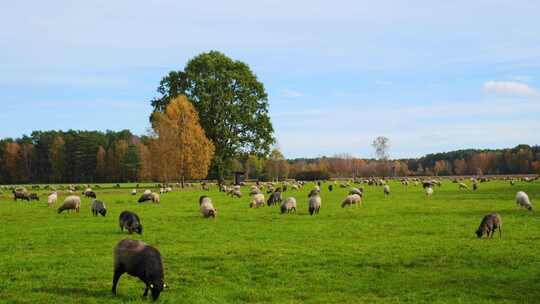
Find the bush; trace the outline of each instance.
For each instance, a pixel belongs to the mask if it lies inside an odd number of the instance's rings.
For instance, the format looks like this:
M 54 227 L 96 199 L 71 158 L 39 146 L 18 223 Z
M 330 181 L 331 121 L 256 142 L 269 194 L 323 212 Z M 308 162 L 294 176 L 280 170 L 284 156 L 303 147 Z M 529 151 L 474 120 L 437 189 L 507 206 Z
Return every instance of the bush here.
M 318 170 L 314 170 L 312 171 L 304 171 L 296 173 L 295 178 L 297 180 L 311 181 L 318 180 L 328 180 L 330 176 L 328 172 Z

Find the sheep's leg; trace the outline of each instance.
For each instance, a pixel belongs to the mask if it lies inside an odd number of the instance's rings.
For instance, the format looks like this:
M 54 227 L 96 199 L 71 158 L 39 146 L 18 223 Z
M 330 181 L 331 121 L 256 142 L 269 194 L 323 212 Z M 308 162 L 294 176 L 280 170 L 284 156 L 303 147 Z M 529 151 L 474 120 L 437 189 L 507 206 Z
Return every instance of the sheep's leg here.
M 122 269 L 118 268 L 116 268 L 114 273 L 113 280 L 112 292 L 115 296 L 116 295 L 116 291 L 118 282 L 121 276 L 124 272 Z
M 500 238 L 502 238 L 502 233 L 500 225 L 499 228 L 498 226 Z
M 146 283 L 145 291 L 143 295 L 143 297 L 147 297 L 149 289 L 149 285 L 147 284 Z

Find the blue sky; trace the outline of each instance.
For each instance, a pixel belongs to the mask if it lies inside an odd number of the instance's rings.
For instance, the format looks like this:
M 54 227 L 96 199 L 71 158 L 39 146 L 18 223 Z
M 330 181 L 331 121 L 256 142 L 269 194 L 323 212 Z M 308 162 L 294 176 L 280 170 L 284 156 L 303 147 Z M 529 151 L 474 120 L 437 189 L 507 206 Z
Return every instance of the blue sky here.
M 414 157 L 429 153 L 465 148 L 497 148 L 540 143 L 540 1 L 315 1 L 123 1 L 0 1 L 0 137 L 16 137 L 34 130 L 64 129 L 130 129 L 137 134 L 144 134 L 148 127 L 149 103 L 162 76 L 172 69 L 182 69 L 189 59 L 204 51 L 218 50 L 233 58 L 246 62 L 265 85 L 269 94 L 270 110 L 279 146 L 287 157 L 309 157 L 347 153 L 361 157 L 373 157 L 371 142 L 379 134 L 391 138 L 391 157 Z

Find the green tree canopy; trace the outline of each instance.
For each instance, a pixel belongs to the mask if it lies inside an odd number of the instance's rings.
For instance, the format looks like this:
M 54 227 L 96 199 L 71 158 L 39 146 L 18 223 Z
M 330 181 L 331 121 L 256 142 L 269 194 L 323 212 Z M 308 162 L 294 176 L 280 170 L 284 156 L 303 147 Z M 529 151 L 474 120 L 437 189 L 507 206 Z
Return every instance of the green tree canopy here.
M 199 114 L 200 122 L 207 136 L 215 144 L 215 153 L 212 165 L 212 171 L 221 183 L 226 171 L 235 157 L 245 153 L 268 155 L 271 146 L 274 142 L 273 129 L 268 112 L 268 104 L 267 95 L 263 85 L 245 63 L 233 60 L 218 51 L 211 51 L 199 55 L 189 61 L 183 71 L 172 71 L 162 79 L 157 91 L 161 96 L 153 100 L 154 113 L 164 111 L 171 100 L 179 94 L 185 94 L 195 107 Z

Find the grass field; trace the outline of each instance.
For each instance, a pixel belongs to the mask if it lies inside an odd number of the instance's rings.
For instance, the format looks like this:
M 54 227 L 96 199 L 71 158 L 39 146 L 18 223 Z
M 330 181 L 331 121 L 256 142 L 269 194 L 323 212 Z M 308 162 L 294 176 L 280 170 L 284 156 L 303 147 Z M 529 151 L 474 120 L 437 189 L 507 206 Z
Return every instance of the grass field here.
M 162 195 L 161 205 L 137 204 L 127 188 L 120 190 L 97 190 L 98 198 L 106 202 L 109 210 L 107 217 L 93 217 L 89 209 L 91 199 L 84 199 L 80 214 L 59 214 L 46 206 L 46 194 L 41 192 L 41 202 L 13 202 L 9 192 L 0 196 L 0 303 L 138 303 L 151 301 L 141 297 L 145 287 L 139 280 L 125 275 L 121 278 L 117 297 L 111 295 L 112 267 L 112 249 L 123 238 L 141 239 L 159 249 L 164 259 L 166 283 L 171 287 L 160 295 L 159 303 L 540 303 L 540 213 L 518 209 L 514 201 L 515 192 L 525 190 L 533 202 L 540 202 L 540 183 L 519 183 L 512 187 L 506 182 L 481 183 L 478 191 L 459 191 L 456 185 L 446 180 L 430 201 L 424 197 L 422 188 L 391 183 L 392 194 L 385 198 L 381 187 L 367 186 L 363 207 L 343 209 L 339 205 L 348 190 L 339 188 L 331 192 L 322 186 L 323 205 L 319 216 L 309 216 L 307 209 L 307 194 L 312 184 L 297 192 L 287 191 L 284 196 L 296 196 L 299 206 L 298 214 L 280 215 L 278 208 L 248 209 L 247 188 L 242 199 L 233 199 L 215 189 L 204 193 L 211 196 L 218 211 L 216 220 L 203 219 L 198 212 L 198 198 L 203 192 L 199 190 L 179 191 Z M 478 240 L 474 233 L 484 214 L 499 211 L 503 220 L 502 239 Z M 132 210 L 140 215 L 144 228 L 143 236 L 120 233 L 117 216 L 124 210 Z

